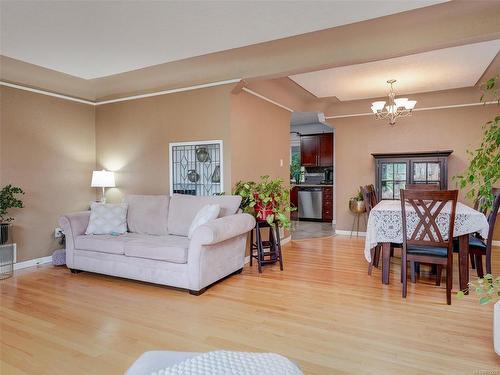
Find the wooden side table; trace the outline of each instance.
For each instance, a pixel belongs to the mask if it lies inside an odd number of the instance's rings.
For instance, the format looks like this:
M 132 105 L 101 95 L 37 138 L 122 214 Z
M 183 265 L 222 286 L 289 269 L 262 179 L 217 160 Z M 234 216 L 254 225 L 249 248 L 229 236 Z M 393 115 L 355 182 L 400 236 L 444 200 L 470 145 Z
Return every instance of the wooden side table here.
M 252 230 L 250 234 L 250 267 L 253 263 L 253 259 L 257 260 L 259 273 L 262 273 L 262 266 L 266 264 L 271 264 L 279 262 L 281 271 L 283 271 L 283 263 L 280 239 L 279 228 L 277 224 L 270 225 L 267 221 L 257 221 L 254 229 L 255 231 L 255 243 L 254 240 L 254 231 Z M 269 235 L 268 240 L 263 240 L 261 229 L 263 228 L 269 228 Z

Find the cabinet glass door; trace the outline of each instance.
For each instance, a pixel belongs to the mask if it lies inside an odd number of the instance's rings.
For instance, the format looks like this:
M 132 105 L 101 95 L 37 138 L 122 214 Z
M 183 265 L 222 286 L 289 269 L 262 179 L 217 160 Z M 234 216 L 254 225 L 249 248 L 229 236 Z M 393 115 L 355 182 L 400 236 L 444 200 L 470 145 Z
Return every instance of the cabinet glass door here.
M 381 199 L 399 199 L 400 195 L 400 189 L 404 189 L 406 185 L 408 174 L 408 167 L 407 163 L 401 162 L 382 162 L 381 165 Z
M 413 182 L 417 184 L 436 184 L 440 185 L 441 179 L 441 163 L 438 161 L 431 161 L 427 162 L 423 161 L 419 162 L 413 162 Z

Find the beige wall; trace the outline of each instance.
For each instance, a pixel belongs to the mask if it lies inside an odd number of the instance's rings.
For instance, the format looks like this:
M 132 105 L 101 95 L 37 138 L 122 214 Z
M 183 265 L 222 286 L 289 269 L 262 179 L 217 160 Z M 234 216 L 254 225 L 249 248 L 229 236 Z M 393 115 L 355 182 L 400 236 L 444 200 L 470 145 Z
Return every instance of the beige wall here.
M 291 113 L 283 109 L 245 92 L 231 96 L 231 147 L 233 151 L 231 155 L 231 176 L 232 186 L 240 180 L 257 180 L 263 175 L 269 175 L 274 178 L 282 178 L 287 185 L 289 181 L 289 167 L 290 159 L 289 138 Z
M 449 159 L 449 177 L 448 188 L 455 188 L 455 184 L 451 177 L 466 169 L 468 159 L 465 149 L 472 149 L 480 144 L 482 132 L 481 126 L 498 113 L 498 109 L 495 105 L 415 112 L 412 117 L 398 120 L 396 126 L 392 127 L 384 120 L 376 120 L 371 116 L 363 116 L 331 120 L 329 122 L 336 128 L 336 182 L 337 228 L 343 230 L 351 230 L 353 217 L 348 208 L 348 199 L 355 194 L 360 185 L 375 183 L 375 164 L 371 153 L 384 152 L 423 151 L 453 149 L 453 153 Z M 500 239 L 498 227 L 495 239 Z
M 94 107 L 15 89 L 0 86 L 0 187 L 10 183 L 22 187 L 26 194 L 23 198 L 25 209 L 12 210 L 12 215 L 15 219 L 13 234 L 18 250 L 18 262 L 49 255 L 59 246 L 54 239 L 54 229 L 58 224 L 58 218 L 63 213 L 87 209 L 89 201 L 95 199 L 95 192 L 90 187 L 91 173 L 95 166 L 95 146 Z
M 96 106 L 96 154 L 98 166 L 116 172 L 117 188 L 108 190 L 109 201 L 119 201 L 124 194 L 167 194 L 169 190 L 169 143 L 176 142 L 222 139 L 224 143 L 224 188 L 230 190 L 230 144 L 229 139 L 230 97 L 231 85 L 222 86 L 111 104 Z

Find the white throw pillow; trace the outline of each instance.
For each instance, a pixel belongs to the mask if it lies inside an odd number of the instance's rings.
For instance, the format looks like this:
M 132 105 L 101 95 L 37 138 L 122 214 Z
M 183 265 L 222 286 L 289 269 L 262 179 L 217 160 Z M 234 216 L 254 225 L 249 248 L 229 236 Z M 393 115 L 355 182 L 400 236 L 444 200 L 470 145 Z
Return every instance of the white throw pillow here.
M 126 203 L 116 204 L 103 204 L 105 203 L 91 202 L 91 211 L 89 223 L 85 234 L 124 234 L 127 230 L 127 224 L 126 220 L 127 216 L 127 209 L 128 205 Z
M 209 204 L 202 207 L 197 213 L 190 226 L 188 234 L 188 238 L 191 239 L 193 233 L 194 233 L 195 229 L 204 224 L 208 222 L 217 218 L 220 212 L 220 205 L 216 204 Z

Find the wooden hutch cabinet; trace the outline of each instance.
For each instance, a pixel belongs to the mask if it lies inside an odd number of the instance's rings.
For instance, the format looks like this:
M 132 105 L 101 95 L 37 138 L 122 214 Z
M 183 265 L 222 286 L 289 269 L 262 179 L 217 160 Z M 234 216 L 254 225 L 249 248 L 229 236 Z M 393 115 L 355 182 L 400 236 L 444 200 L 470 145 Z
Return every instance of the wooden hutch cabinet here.
M 376 161 L 375 178 L 377 195 L 379 199 L 399 199 L 400 189 L 404 189 L 407 184 L 438 184 L 440 190 L 446 190 L 448 178 L 448 157 L 454 151 L 450 150 L 443 151 L 416 152 L 400 153 L 376 153 L 372 154 Z

